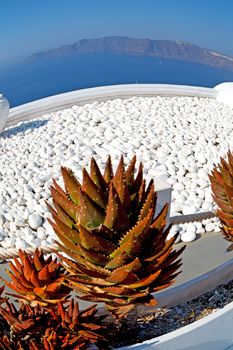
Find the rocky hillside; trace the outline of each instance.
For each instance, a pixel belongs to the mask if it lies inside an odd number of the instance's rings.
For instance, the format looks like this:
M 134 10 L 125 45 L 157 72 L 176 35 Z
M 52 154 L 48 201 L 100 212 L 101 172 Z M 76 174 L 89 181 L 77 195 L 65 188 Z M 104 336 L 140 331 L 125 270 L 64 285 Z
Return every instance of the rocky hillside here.
M 84 54 L 107 53 L 115 54 L 136 55 L 184 60 L 195 63 L 203 64 L 233 71 L 233 58 L 232 58 L 220 53 L 188 43 L 180 41 L 161 40 L 139 39 L 116 36 L 111 36 L 107 37 L 94 39 L 82 39 L 75 43 L 64 46 L 51 50 L 34 53 L 23 61 L 27 63 L 32 63 L 44 59 L 50 58 Z

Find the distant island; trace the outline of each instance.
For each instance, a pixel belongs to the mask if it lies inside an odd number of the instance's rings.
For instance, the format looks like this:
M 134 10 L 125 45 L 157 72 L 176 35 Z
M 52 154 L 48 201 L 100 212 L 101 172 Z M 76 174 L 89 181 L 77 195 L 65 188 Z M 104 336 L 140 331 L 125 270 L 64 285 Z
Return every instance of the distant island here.
M 32 54 L 23 61 L 26 63 L 33 63 L 41 60 L 58 57 L 65 57 L 86 54 L 104 53 L 117 54 L 134 55 L 181 60 L 201 64 L 233 71 L 233 58 L 212 50 L 204 48 L 182 41 L 160 40 L 140 39 L 118 36 L 110 36 L 106 37 L 93 39 L 82 39 L 75 43 L 59 47 L 55 49 L 34 53 Z

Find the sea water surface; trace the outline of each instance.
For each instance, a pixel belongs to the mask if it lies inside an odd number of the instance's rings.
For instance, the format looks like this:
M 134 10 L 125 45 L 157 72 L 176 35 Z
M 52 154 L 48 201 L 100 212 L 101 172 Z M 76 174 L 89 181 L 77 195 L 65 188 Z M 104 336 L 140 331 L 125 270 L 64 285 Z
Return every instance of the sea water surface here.
M 189 85 L 208 87 L 213 87 L 220 83 L 228 81 L 233 81 L 233 72 L 228 71 L 204 65 L 191 63 L 184 61 L 141 56 L 109 54 L 85 54 L 77 56 L 63 57 L 44 60 L 32 63 L 21 63 L 4 69 L 0 69 L 0 93 L 3 93 L 9 100 L 12 107 L 48 96 L 79 89 L 99 86 L 119 84 L 152 83 L 159 83 Z

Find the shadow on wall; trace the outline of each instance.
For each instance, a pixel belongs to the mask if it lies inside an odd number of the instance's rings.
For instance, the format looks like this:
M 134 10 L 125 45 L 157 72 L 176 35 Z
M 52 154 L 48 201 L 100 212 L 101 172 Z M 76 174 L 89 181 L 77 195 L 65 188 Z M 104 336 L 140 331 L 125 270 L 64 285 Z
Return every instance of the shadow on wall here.
M 34 120 L 31 122 L 26 122 L 21 124 L 21 125 L 14 127 L 11 128 L 2 132 L 0 136 L 0 138 L 2 138 L 6 139 L 14 136 L 20 133 L 22 133 L 28 130 L 33 130 L 43 126 L 47 124 L 48 122 L 48 120 Z

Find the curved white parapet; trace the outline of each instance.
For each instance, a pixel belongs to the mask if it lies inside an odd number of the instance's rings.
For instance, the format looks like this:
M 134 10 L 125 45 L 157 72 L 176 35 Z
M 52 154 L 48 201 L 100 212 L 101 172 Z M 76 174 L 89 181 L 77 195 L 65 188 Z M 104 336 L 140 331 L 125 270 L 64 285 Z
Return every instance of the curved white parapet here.
M 7 124 L 7 126 L 13 125 L 20 121 L 36 118 L 44 114 L 68 107 L 74 104 L 78 104 L 80 105 L 100 100 L 101 101 L 118 98 L 126 98 L 132 96 L 153 96 L 157 95 L 164 96 L 190 96 L 216 98 L 218 94 L 216 90 L 209 88 L 180 85 L 158 84 L 126 84 L 124 85 L 118 85 L 98 87 L 78 90 L 49 97 L 34 101 L 11 109 L 9 118 Z
M 154 294 L 158 302 L 158 307 L 174 306 L 180 304 L 198 297 L 203 294 L 209 292 L 215 288 L 219 285 L 229 282 L 233 277 L 233 259 L 230 259 L 213 269 L 201 275 L 176 286 Z M 149 308 L 146 310 L 144 310 L 144 313 L 149 313 L 153 312 L 153 308 Z
M 9 112 L 9 103 L 7 99 L 1 94 L 0 95 L 0 132 L 4 129 L 5 125 L 6 125 Z
M 233 82 L 225 82 L 227 83 L 222 83 L 214 87 L 214 89 L 217 93 L 217 97 L 216 98 L 218 101 L 233 107 Z
M 125 350 L 129 349 L 136 350 L 212 350 L 228 350 L 233 344 L 233 331 L 232 327 L 233 323 L 233 301 L 230 304 L 208 316 L 191 324 L 177 330 L 156 338 L 144 342 L 140 344 L 118 348 L 118 350 Z

